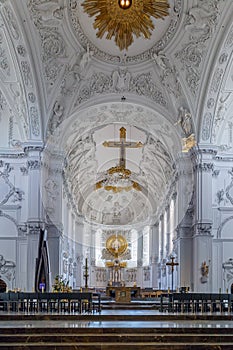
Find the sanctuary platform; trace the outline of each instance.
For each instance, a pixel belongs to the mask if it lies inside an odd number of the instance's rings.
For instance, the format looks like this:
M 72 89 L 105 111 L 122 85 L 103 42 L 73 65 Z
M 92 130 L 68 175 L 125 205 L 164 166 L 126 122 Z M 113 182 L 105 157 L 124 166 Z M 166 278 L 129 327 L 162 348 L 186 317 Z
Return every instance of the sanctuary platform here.
M 83 314 L 75 313 L 42 313 L 0 312 L 0 350 L 19 350 L 24 349 L 53 350 L 69 350 L 73 349 L 86 350 L 123 350 L 150 350 L 154 349 L 169 350 L 195 349 L 199 350 L 233 350 L 233 314 L 217 313 L 171 313 L 145 309 L 138 310 L 134 309 L 128 310 L 118 309 L 116 304 L 112 310 L 103 309 L 101 313 L 87 313 Z

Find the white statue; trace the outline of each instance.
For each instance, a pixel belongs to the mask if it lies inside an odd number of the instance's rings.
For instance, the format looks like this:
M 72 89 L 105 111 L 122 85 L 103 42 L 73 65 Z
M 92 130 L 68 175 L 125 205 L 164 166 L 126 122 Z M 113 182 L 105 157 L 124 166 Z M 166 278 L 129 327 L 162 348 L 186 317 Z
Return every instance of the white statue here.
M 181 106 L 179 109 L 179 111 L 178 120 L 176 124 L 180 124 L 183 131 L 186 137 L 190 136 L 191 135 L 193 131 L 192 130 L 192 118 L 191 114 L 185 107 Z
M 113 250 L 114 248 L 115 253 L 118 253 L 120 247 L 120 243 L 117 237 L 116 238 L 112 243 L 111 247 L 112 247 Z
M 112 86 L 113 90 L 122 91 L 128 91 L 129 89 L 130 80 L 131 76 L 129 72 L 125 69 L 119 68 L 119 69 L 113 72 L 112 81 L 113 79 L 113 84 Z
M 88 44 L 87 46 L 87 51 L 83 53 L 80 63 L 80 68 L 81 72 L 85 69 L 87 65 L 91 60 L 92 57 L 94 53 L 92 50 L 91 52 Z
M 64 111 L 64 107 L 60 102 L 56 101 L 55 101 L 53 109 L 52 126 L 52 132 L 59 126 L 62 121 Z
M 161 52 L 156 53 L 158 54 L 154 53 L 153 52 L 152 57 L 155 63 L 163 70 L 165 70 L 167 67 L 165 63 L 166 58 L 167 59 L 165 54 L 160 51 Z

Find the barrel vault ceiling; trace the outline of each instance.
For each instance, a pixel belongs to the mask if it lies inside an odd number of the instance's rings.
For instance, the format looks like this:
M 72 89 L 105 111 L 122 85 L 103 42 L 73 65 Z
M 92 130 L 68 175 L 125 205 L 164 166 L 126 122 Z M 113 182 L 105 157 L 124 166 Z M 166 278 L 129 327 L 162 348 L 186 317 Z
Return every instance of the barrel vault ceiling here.
M 183 142 L 191 133 L 199 144 L 215 144 L 221 154 L 231 153 L 233 145 L 232 137 L 233 69 L 232 51 L 233 45 L 233 0 L 168 0 L 170 14 L 162 19 L 153 19 L 154 28 L 150 38 L 136 37 L 127 50 L 120 50 L 113 39 L 97 38 L 93 24 L 95 19 L 83 11 L 82 0 L 16 0 L 0 0 L 0 154 L 23 153 L 28 144 L 47 148 L 62 155 L 64 185 L 71 197 L 78 214 L 100 225 L 128 225 L 154 222 L 171 194 L 180 170 Z M 119 141 L 120 127 L 126 128 L 126 140 L 143 143 L 142 147 L 132 149 L 126 148 L 126 167 L 131 173 L 128 185 L 135 183 L 140 184 L 140 189 L 125 190 L 114 193 L 102 187 L 96 190 L 96 185 L 106 178 L 108 169 L 118 166 L 120 157 L 119 148 L 103 147 L 103 141 Z M 123 214 L 116 220 L 117 207 Z

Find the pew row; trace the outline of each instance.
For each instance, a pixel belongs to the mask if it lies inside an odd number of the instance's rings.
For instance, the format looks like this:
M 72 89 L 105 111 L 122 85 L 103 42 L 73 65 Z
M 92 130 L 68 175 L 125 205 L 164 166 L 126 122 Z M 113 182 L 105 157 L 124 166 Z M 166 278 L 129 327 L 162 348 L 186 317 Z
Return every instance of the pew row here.
M 5 293 L 0 293 L 0 310 L 7 311 L 13 311 L 17 312 L 21 311 L 28 312 L 57 312 L 59 313 L 66 312 L 70 313 L 75 312 L 82 313 L 101 312 L 101 302 L 100 293 L 84 292 L 72 292 L 68 293 L 52 292 L 39 293 L 33 292 L 7 292 Z

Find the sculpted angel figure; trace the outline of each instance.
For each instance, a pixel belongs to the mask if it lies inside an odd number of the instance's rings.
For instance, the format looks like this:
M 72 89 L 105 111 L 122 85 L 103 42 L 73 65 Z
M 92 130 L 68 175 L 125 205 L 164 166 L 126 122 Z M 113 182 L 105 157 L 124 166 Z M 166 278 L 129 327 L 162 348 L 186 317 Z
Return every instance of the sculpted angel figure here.
M 53 113 L 51 126 L 52 132 L 59 126 L 62 121 L 63 117 L 64 109 L 64 107 L 60 102 L 56 100 L 53 107 Z
M 113 82 L 113 86 L 112 84 L 113 90 L 122 91 L 128 91 L 129 89 L 130 80 L 131 76 L 129 72 L 125 69 L 119 68 L 119 69 L 113 72 L 112 80 Z
M 161 52 L 155 53 L 155 51 L 152 55 L 152 58 L 157 65 L 163 70 L 165 70 L 167 67 L 165 63 L 166 58 L 167 59 L 165 54 L 160 51 Z
M 186 137 L 190 136 L 191 135 L 193 131 L 192 126 L 192 118 L 191 114 L 185 107 L 181 106 L 179 109 L 179 111 L 178 120 L 176 124 L 180 124 L 183 131 Z
M 90 62 L 91 58 L 93 55 L 94 54 L 92 50 L 91 52 L 88 44 L 87 47 L 87 51 L 83 53 L 80 63 L 80 70 L 83 71 L 86 67 L 89 62 Z

